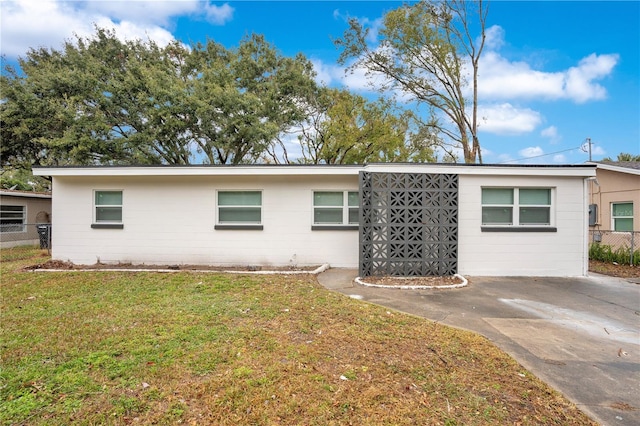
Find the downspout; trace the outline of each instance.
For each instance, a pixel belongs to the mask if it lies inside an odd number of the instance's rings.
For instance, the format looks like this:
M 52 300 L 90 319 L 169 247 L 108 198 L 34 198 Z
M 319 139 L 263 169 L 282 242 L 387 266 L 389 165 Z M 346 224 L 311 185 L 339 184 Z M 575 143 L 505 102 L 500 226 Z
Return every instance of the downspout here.
M 590 196 L 590 190 L 589 186 L 591 181 L 595 180 L 595 177 L 591 177 L 583 179 L 583 208 L 582 221 L 583 243 L 583 267 L 582 276 L 588 276 L 589 262 L 589 227 L 588 216 Z

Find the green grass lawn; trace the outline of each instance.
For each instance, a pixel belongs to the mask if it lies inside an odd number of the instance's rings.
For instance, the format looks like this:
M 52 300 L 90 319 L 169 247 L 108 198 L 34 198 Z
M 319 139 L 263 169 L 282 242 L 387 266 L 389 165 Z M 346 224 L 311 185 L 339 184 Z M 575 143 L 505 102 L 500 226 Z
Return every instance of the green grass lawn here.
M 25 272 L 21 268 L 48 260 L 44 252 L 29 247 L 1 250 L 0 421 L 4 424 L 60 425 L 73 424 L 105 424 L 332 425 L 420 424 L 463 425 L 527 424 L 594 424 L 568 401 L 533 376 L 482 337 L 329 292 L 317 284 L 314 276 L 246 276 L 198 273 L 58 272 Z

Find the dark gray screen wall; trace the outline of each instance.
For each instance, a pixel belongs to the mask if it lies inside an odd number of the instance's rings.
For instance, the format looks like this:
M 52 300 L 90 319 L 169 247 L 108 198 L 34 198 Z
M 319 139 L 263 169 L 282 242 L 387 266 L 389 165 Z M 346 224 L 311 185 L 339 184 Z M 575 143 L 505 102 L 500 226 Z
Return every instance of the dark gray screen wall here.
M 447 276 L 457 273 L 458 215 L 458 174 L 392 173 L 360 172 L 360 276 Z

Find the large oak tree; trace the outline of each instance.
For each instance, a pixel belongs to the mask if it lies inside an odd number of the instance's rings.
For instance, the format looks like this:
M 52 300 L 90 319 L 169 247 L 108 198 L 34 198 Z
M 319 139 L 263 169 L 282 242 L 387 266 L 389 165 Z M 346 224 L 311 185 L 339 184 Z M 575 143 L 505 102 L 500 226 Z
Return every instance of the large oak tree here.
M 242 40 L 237 48 L 228 49 L 213 41 L 188 47 L 176 42 L 162 48 L 151 41 L 120 41 L 113 32 L 98 28 L 95 36 L 67 41 L 61 49 L 32 49 L 19 62 L 19 70 L 7 67 L 1 78 L 2 100 L 0 111 L 2 130 L 2 166 L 68 164 L 188 164 L 192 163 L 233 164 L 256 161 L 278 133 L 304 119 L 305 97 L 315 89 L 312 64 L 301 55 L 292 58 L 284 57 L 261 36 L 253 35 Z

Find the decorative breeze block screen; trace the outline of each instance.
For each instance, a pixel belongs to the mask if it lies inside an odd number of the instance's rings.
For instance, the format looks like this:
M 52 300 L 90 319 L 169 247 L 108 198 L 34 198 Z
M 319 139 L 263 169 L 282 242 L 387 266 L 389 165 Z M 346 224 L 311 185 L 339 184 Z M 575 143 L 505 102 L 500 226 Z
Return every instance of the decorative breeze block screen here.
M 449 276 L 457 273 L 458 211 L 458 174 L 390 173 L 380 173 L 360 172 L 360 276 Z

